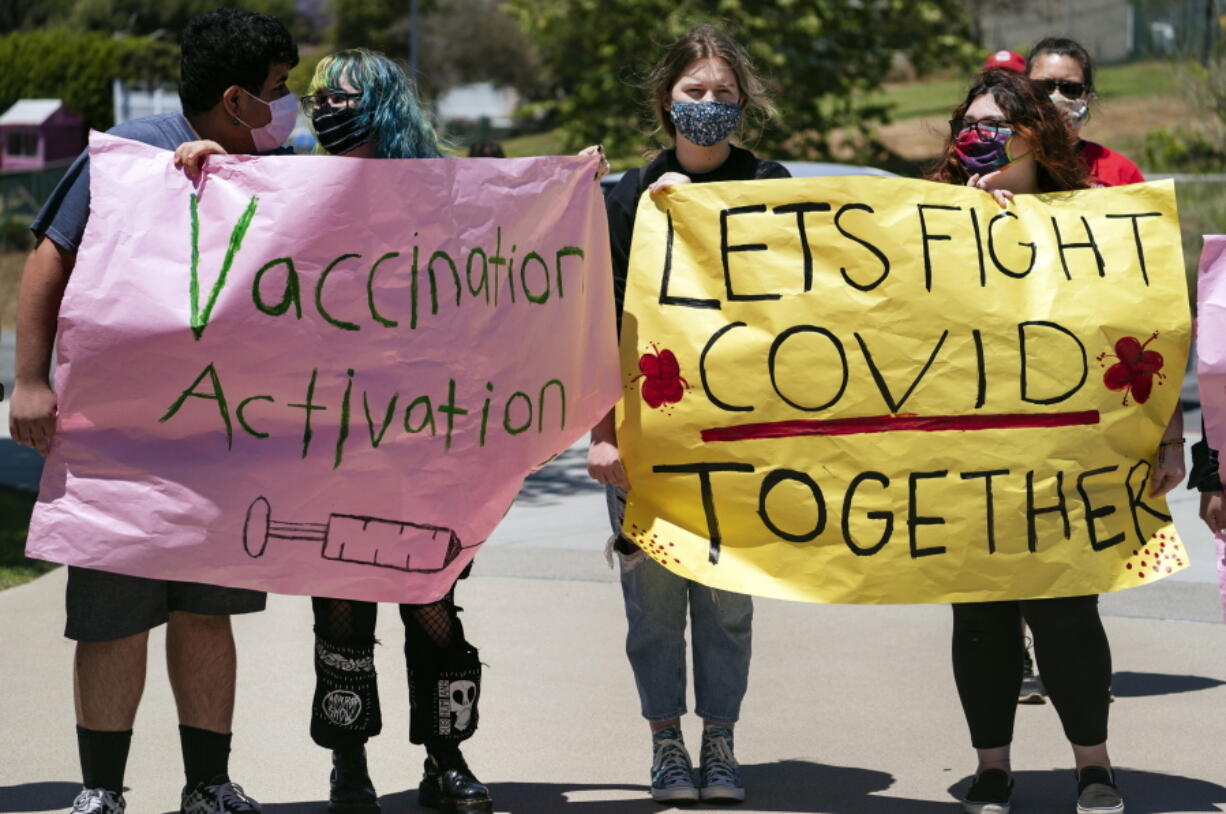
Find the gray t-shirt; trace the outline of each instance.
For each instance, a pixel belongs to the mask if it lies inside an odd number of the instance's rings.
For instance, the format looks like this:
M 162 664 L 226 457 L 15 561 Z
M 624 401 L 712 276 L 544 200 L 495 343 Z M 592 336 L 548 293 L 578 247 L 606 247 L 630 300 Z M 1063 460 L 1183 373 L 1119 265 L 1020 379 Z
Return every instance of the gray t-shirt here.
M 72 164 L 31 224 L 31 229 L 38 238 L 46 236 L 63 249 L 76 254 L 88 220 L 90 197 L 88 147 Z M 107 133 L 173 151 L 179 144 L 199 139 L 181 112 L 156 115 L 133 120 L 114 127 Z

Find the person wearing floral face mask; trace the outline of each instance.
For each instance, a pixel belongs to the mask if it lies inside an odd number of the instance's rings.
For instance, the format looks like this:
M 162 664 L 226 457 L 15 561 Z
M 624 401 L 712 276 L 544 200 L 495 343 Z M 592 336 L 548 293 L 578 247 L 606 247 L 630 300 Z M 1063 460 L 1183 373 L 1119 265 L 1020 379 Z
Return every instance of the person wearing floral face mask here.
M 1117 787 L 1106 745 L 1111 673 L 1110 649 L 1098 612 L 1097 595 L 1007 602 L 977 602 L 953 604 L 953 663 L 955 680 L 978 760 L 975 778 L 964 797 L 963 810 L 969 814 L 1008 814 L 1013 783 L 1010 756 L 1017 697 L 1023 674 L 1022 618 L 1029 623 L 1050 696 L 1071 746 L 1075 762 L 1078 814 L 1123 814 L 1124 804 Z M 953 113 L 950 138 L 929 179 L 941 182 L 964 184 L 990 192 L 1001 206 L 1007 206 L 1014 194 L 1052 192 L 1087 188 L 1091 180 L 1075 154 L 1076 141 L 1065 116 L 1036 84 L 1012 70 L 996 69 L 979 74 L 963 103 Z M 1182 454 L 1168 445 L 1160 445 L 1155 457 L 1152 494 L 1163 494 L 1177 484 L 1183 476 Z M 1182 434 L 1182 413 L 1177 409 L 1163 438 L 1176 438 Z
M 628 628 L 626 647 L 639 693 L 642 712 L 652 731 L 651 796 L 660 802 L 738 802 L 746 797 L 733 750 L 733 731 L 746 688 L 750 656 L 752 602 L 748 596 L 706 588 L 669 572 L 619 533 L 629 484 L 618 451 L 612 410 L 592 432 L 588 461 L 589 475 L 606 486 L 613 534 L 612 548 L 619 554 Z M 617 316 L 620 327 L 636 208 L 644 190 L 656 195 L 677 184 L 790 177 L 785 168 L 730 143 L 731 136 L 745 119 L 768 119 L 774 112 L 745 52 L 722 31 L 706 24 L 692 29 L 670 47 L 648 81 L 659 126 L 675 142 L 646 166 L 628 171 L 606 198 Z M 681 737 L 680 719 L 686 710 L 686 610 L 692 619 L 696 712 L 704 721 L 698 786 L 694 783 L 690 757 Z
M 1090 104 L 1096 98 L 1093 80 L 1093 66 L 1089 55 L 1081 45 L 1073 40 L 1061 37 L 1048 37 L 1036 44 L 1027 57 L 1025 73 L 1066 116 L 1070 126 L 1077 133 L 1090 119 Z M 1099 144 L 1079 138 L 1076 146 L 1078 159 L 1092 179 L 1094 186 L 1113 186 L 1144 182 L 1144 178 L 1136 164 L 1123 155 Z

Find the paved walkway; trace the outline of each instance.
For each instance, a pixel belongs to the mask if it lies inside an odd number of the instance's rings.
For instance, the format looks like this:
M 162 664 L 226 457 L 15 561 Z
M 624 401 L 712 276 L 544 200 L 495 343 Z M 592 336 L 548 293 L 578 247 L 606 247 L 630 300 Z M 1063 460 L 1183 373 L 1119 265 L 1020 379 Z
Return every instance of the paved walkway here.
M 666 810 L 645 799 L 650 747 L 622 647 L 625 626 L 618 588 L 600 553 L 606 533 L 602 495 L 585 477 L 582 448 L 575 448 L 531 480 L 459 591 L 467 630 L 487 663 L 480 732 L 465 749 L 475 770 L 494 790 L 498 811 L 519 814 L 631 814 Z M 751 797 L 738 811 L 849 814 L 949 814 L 974 762 L 948 666 L 949 612 L 945 606 L 846 607 L 760 600 L 756 606 L 754 664 L 737 743 Z M 1177 578 L 1102 598 L 1115 661 L 1112 749 L 1132 812 L 1226 812 L 1226 626 L 1221 624 L 1208 537 L 1196 522 L 1194 496 L 1180 491 L 1173 505 L 1196 564 Z M 71 699 L 72 644 L 62 638 L 63 569 L 0 596 L 0 734 L 6 747 L 0 763 L 0 813 L 64 811 L 79 785 Z M 328 755 L 310 743 L 307 732 L 312 677 L 309 603 L 300 598 L 270 597 L 268 612 L 235 621 L 240 650 L 240 686 L 233 775 L 273 814 L 322 812 L 327 787 Z M 129 811 L 174 811 L 181 782 L 174 708 L 160 655 L 164 636 L 157 631 L 127 779 Z M 379 629 L 385 732 L 369 745 L 371 768 L 387 814 L 418 811 L 414 794 L 422 753 L 407 742 L 407 701 L 397 616 L 384 612 Z M 1072 811 L 1070 757 L 1051 706 L 1018 708 L 1016 814 Z M 697 723 L 688 719 L 686 735 L 696 745 Z M 0 446 L 0 466 L 11 449 Z

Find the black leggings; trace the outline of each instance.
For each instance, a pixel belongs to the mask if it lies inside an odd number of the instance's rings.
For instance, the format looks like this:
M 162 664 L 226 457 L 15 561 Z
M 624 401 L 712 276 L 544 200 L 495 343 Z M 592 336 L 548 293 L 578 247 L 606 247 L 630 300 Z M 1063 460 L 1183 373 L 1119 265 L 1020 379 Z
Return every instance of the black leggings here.
M 1109 644 L 1098 613 L 1097 595 L 1075 597 L 1003 602 L 955 604 L 952 653 L 955 679 L 975 749 L 1004 747 L 1012 742 L 1015 714 L 1023 670 L 1022 618 L 1028 623 L 1033 635 L 1037 662 L 1047 690 L 1071 744 L 1090 747 L 1106 741 L 1111 673 Z

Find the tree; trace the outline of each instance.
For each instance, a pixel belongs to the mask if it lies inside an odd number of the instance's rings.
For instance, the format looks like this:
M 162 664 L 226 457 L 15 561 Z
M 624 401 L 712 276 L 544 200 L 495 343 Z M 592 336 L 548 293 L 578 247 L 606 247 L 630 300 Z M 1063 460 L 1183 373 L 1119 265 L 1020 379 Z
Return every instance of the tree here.
M 515 21 L 504 12 L 502 0 L 419 0 L 419 32 L 418 87 L 424 98 L 433 99 L 457 85 L 490 80 L 501 86 L 511 86 L 530 95 L 540 83 L 541 69 L 536 61 L 533 47 Z M 335 49 L 363 46 L 379 50 L 396 59 L 407 60 L 409 53 L 409 0 L 332 0 L 334 19 L 331 39 Z
M 555 77 L 554 97 L 541 103 L 557 115 L 568 147 L 601 141 L 615 154 L 630 152 L 643 144 L 639 133 L 652 124 L 642 81 L 667 44 L 697 22 L 712 22 L 728 30 L 747 48 L 759 69 L 774 80 L 779 118 L 775 125 L 747 133 L 747 141 L 776 156 L 816 158 L 835 155 L 849 136 L 861 146 L 869 145 L 870 124 L 888 121 L 888 109 L 866 97 L 885 80 L 897 55 L 903 55 L 920 73 L 951 65 L 967 65 L 977 57 L 961 0 L 632 0 L 509 0 L 509 7 L 538 48 L 545 65 Z
M 422 16 L 420 72 L 419 84 L 427 98 L 435 98 L 450 88 L 470 83 L 490 81 L 499 86 L 511 86 L 527 97 L 539 92 L 543 72 L 532 44 L 518 25 L 503 9 L 501 0 L 444 0 L 430 13 Z
M 76 31 L 93 31 L 141 36 L 153 34 L 175 41 L 189 20 L 196 15 L 217 8 L 220 4 L 214 0 L 40 0 L 40 2 L 22 3 L 8 2 L 0 10 L 0 30 L 28 30 L 50 26 L 61 27 Z M 293 29 L 300 15 L 296 14 L 294 0 L 243 0 L 241 7 L 276 16 Z
M 397 38 L 393 28 L 407 13 L 410 1 L 396 2 L 392 0 L 331 0 L 333 19 L 330 39 L 335 50 L 358 47 L 366 47 L 382 51 L 392 56 L 403 56 L 407 48 L 407 38 Z

